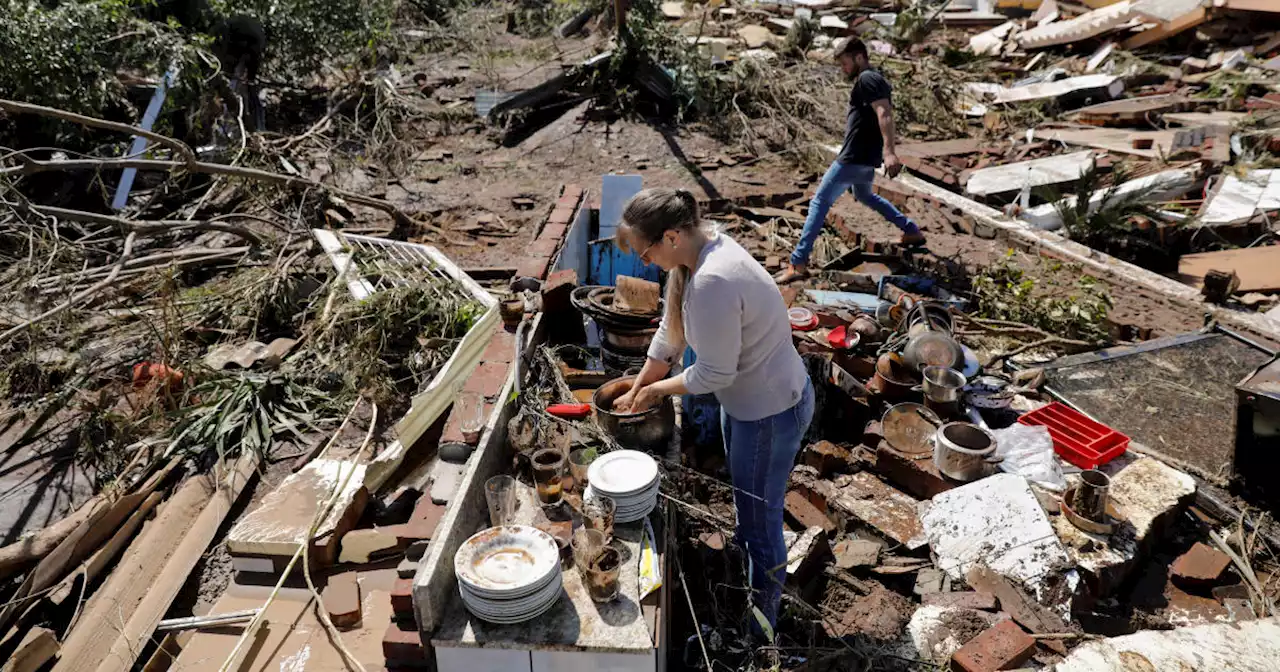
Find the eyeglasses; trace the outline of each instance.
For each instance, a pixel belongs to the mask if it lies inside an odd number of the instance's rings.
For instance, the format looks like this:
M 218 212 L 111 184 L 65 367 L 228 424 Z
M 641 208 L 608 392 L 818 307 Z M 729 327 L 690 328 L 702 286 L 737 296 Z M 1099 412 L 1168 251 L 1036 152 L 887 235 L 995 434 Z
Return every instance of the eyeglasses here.
M 657 241 L 655 241 L 649 245 L 642 251 L 640 252 L 639 256 L 642 262 L 649 264 L 650 262 L 648 257 L 648 253 L 657 245 L 663 242 L 664 238 L 660 237 Z

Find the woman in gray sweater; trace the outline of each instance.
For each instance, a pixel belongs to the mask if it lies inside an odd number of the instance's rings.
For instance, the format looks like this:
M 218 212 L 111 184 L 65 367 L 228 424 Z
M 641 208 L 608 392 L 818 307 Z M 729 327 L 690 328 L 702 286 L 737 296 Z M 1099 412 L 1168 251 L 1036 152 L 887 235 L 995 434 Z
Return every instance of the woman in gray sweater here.
M 714 393 L 719 403 L 727 461 L 734 488 L 738 542 L 745 547 L 750 561 L 755 604 L 772 626 L 776 623 L 787 557 L 783 534 L 784 499 L 790 471 L 814 412 L 814 392 L 802 360 L 793 345 L 786 305 L 775 282 L 758 262 L 734 240 L 702 225 L 695 197 L 687 190 L 648 189 L 631 198 L 624 211 L 618 242 L 668 272 L 665 312 L 635 386 L 615 403 L 616 410 L 642 411 L 669 395 Z M 688 344 L 697 361 L 677 376 L 666 377 Z

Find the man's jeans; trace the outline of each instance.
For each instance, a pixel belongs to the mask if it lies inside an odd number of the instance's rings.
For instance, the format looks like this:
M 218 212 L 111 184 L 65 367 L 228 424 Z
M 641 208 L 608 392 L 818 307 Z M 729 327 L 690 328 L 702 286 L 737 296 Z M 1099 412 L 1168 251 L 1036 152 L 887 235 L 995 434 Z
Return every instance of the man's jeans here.
M 754 602 L 772 626 L 776 624 L 782 588 L 786 578 L 787 550 L 783 536 L 784 501 L 788 482 L 800 445 L 814 414 L 815 398 L 812 382 L 807 382 L 800 401 L 790 409 L 754 422 L 737 421 L 721 410 L 721 421 L 737 515 L 737 542 L 746 549 L 751 569 L 751 582 L 755 598 Z M 752 630 L 759 632 L 755 619 L 750 618 Z
M 793 265 L 807 265 L 814 245 L 822 230 L 828 213 L 834 203 L 845 190 L 851 189 L 858 201 L 872 208 L 905 233 L 918 233 L 918 227 L 886 200 L 873 192 L 872 187 L 875 171 L 874 166 L 842 163 L 836 159 L 828 170 L 810 203 L 806 220 L 799 242 L 790 259 Z

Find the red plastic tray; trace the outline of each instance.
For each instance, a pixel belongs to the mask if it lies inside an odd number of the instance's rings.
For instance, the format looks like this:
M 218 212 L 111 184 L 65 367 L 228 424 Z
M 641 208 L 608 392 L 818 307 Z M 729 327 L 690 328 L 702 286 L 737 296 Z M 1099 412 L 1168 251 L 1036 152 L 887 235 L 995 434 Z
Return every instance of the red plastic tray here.
M 1027 425 L 1048 427 L 1057 454 L 1070 463 L 1082 469 L 1093 469 L 1114 459 L 1126 451 L 1130 441 L 1129 437 L 1093 420 L 1064 404 L 1056 402 L 1021 416 L 1018 422 Z

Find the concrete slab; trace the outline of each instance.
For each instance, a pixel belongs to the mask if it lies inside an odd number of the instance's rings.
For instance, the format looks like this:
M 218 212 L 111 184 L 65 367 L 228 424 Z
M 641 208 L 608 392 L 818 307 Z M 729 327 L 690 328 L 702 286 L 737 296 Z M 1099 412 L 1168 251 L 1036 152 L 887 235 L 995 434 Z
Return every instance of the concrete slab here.
M 1276 661 L 1280 659 L 1280 618 L 1272 618 L 1228 624 L 1218 624 L 1181 628 L 1164 631 L 1144 631 L 1129 635 L 1082 644 L 1054 668 L 1054 672 L 1128 672 L 1134 670 L 1232 670 L 1236 672 L 1269 672 L 1275 669 Z
M 346 484 L 329 514 L 317 528 L 316 539 L 331 535 L 340 537 L 344 527 L 351 525 L 359 513 L 350 511 L 355 503 L 365 498 L 356 498 L 362 487 L 366 466 L 336 459 L 320 459 L 311 461 L 300 471 L 288 477 L 232 528 L 227 537 L 227 549 L 233 555 L 246 555 L 290 557 L 297 551 L 299 543 L 305 539 L 318 509 L 345 480 Z
M 1050 583 L 1074 564 L 1056 535 L 1053 526 L 1023 477 L 1010 474 L 997 474 L 938 495 L 929 505 L 922 505 L 923 512 L 920 517 L 927 539 L 938 558 L 938 566 L 957 580 L 962 580 L 970 568 L 983 565 L 1025 587 L 1041 600 L 1046 598 Z M 1055 597 L 1053 601 L 1060 610 L 1070 604 L 1062 604 Z

